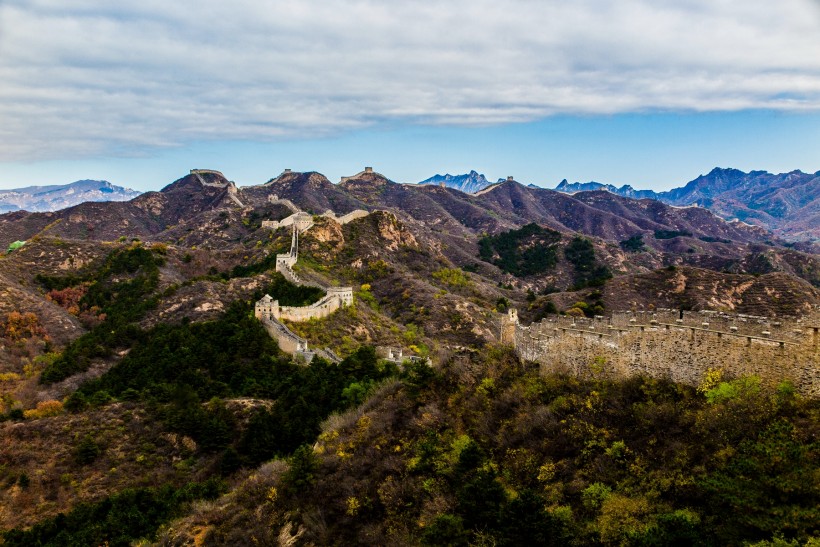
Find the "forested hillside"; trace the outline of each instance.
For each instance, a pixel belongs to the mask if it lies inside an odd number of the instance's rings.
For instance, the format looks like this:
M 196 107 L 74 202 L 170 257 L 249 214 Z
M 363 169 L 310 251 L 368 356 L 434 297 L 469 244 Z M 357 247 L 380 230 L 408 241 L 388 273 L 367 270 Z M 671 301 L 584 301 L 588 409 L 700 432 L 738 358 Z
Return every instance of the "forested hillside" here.
M 820 498 L 818 484 L 820 404 L 798 398 L 787 383 L 767 392 L 753 377 L 727 381 L 714 374 L 697 389 L 639 377 L 621 381 L 544 376 L 519 365 L 514 355 L 497 348 L 480 357 L 466 354 L 453 355 L 438 371 L 421 366 L 408 370 L 402 381 L 383 383 L 365 405 L 326 421 L 315 449 L 298 452 L 286 460 L 269 463 L 225 497 L 200 507 L 159 535 L 163 544 L 182 545 L 196 537 L 206 545 L 236 545 L 249 536 L 267 544 L 294 535 L 297 544 L 494 545 L 801 545 L 818 535 Z

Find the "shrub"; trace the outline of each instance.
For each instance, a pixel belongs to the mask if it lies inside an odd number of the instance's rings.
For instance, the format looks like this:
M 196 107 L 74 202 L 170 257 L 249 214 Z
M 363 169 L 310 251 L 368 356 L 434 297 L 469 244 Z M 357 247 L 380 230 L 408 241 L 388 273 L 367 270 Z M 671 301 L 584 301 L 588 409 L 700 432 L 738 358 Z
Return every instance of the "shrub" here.
M 74 453 L 75 461 L 80 465 L 88 465 L 97 459 L 101 452 L 101 448 L 91 435 L 86 435 L 77 446 Z
M 599 482 L 595 482 L 582 491 L 582 500 L 583 504 L 587 509 L 594 510 L 599 508 L 607 498 L 609 498 L 612 492 L 611 487 Z
M 82 411 L 88 407 L 88 402 L 86 397 L 82 392 L 76 391 L 69 396 L 66 401 L 64 405 L 65 410 L 74 413 Z
M 597 263 L 595 256 L 594 247 L 591 241 L 576 235 L 564 249 L 565 258 L 574 266 L 574 285 L 573 289 L 577 290 L 589 286 L 591 287 L 600 286 L 608 279 L 612 277 L 610 270 L 604 265 Z
M 620 241 L 619 246 L 624 250 L 628 252 L 640 252 L 645 250 L 645 246 L 643 240 L 643 234 L 637 234 L 625 240 Z
M 18 341 L 27 338 L 40 337 L 45 336 L 45 331 L 40 324 L 39 319 L 36 314 L 29 312 L 21 313 L 17 311 L 8 312 L 5 322 L 0 323 L 1 331 L 4 337 L 11 341 Z
M 677 237 L 691 237 L 693 234 L 687 231 L 665 230 L 655 230 L 654 235 L 655 239 L 671 239 Z
M 715 387 L 706 391 L 705 394 L 707 401 L 711 404 L 716 404 L 728 401 L 742 397 L 747 397 L 755 395 L 760 392 L 761 382 L 760 378 L 756 376 L 748 376 L 733 380 L 729 382 L 721 382 Z
M 455 268 L 444 268 L 432 273 L 433 278 L 451 286 L 458 287 L 465 287 L 470 285 L 471 283 L 469 276 L 465 275 L 461 269 Z
M 43 401 L 38 403 L 35 409 L 26 410 L 23 414 L 26 419 L 35 419 L 54 416 L 61 414 L 63 411 L 63 405 L 60 401 L 54 400 L 47 401 Z
M 449 514 L 443 514 L 437 516 L 429 526 L 425 527 L 422 533 L 422 541 L 424 545 L 438 546 L 442 545 L 455 546 L 464 546 L 469 545 L 469 533 L 465 530 L 462 518 Z
M 316 479 L 316 475 L 319 465 L 318 460 L 311 446 L 307 445 L 303 445 L 297 449 L 289 460 L 290 467 L 283 476 L 283 482 L 288 490 L 297 494 L 302 492 L 314 484 Z

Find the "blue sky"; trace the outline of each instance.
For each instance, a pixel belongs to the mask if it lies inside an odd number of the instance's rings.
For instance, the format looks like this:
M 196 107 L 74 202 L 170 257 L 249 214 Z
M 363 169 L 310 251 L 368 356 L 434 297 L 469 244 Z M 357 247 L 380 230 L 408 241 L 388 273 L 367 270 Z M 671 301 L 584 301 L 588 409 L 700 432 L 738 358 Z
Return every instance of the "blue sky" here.
M 659 189 L 680 185 L 715 166 L 782 171 L 820 169 L 820 4 L 817 0 L 782 0 L 774 10 L 767 1 L 648 0 L 555 2 L 469 0 L 381 3 L 374 0 L 190 2 L 76 0 L 6 0 L 0 8 L 0 188 L 64 183 L 83 178 L 102 179 L 141 190 L 159 189 L 194 167 L 219 169 L 240 185 L 259 184 L 287 169 L 320 171 L 335 181 L 368 165 L 399 182 L 415 182 L 437 173 L 462 173 L 474 168 L 492 180 L 510 175 L 522 182 L 552 187 L 563 178 Z

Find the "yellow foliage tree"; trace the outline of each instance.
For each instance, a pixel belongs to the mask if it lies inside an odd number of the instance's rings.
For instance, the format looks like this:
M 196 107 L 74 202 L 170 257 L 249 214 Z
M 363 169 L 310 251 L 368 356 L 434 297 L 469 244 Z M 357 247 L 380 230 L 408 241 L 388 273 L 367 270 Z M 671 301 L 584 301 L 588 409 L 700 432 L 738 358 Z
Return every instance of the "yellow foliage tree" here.
M 24 411 L 24 417 L 27 419 L 35 419 L 59 415 L 63 412 L 63 406 L 62 402 L 55 400 L 51 400 L 47 401 L 43 401 L 38 403 L 35 409 L 31 409 Z

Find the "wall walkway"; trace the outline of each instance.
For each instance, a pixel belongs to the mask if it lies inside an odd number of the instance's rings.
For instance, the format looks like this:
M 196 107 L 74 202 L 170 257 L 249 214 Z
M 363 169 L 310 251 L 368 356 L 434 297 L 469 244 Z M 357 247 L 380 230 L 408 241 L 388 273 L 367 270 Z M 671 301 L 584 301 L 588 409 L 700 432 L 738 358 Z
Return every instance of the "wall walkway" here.
M 323 298 L 309 306 L 281 306 L 267 294 L 255 304 L 255 315 L 263 324 L 270 335 L 275 338 L 282 350 L 295 355 L 302 355 L 309 362 L 313 355 L 319 355 L 337 364 L 341 359 L 328 349 L 309 351 L 306 339 L 299 337 L 280 321 L 285 320 L 297 322 L 327 317 L 340 308 L 353 303 L 353 287 L 327 287 L 314 282 L 302 280 L 292 269 L 298 259 L 298 245 L 299 235 L 313 227 L 312 216 L 299 210 L 290 200 L 280 200 L 274 195 L 272 202 L 282 203 L 295 210 L 294 214 L 281 221 L 263 221 L 263 227 L 274 229 L 283 226 L 292 226 L 292 240 L 290 252 L 277 255 L 276 268 L 288 281 L 300 286 L 309 286 L 319 288 L 327 292 Z M 354 211 L 340 218 L 347 222 L 369 213 Z M 324 216 L 333 215 L 329 217 L 339 221 L 332 211 L 328 211 Z

